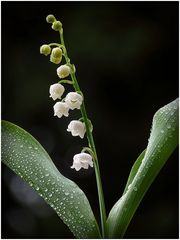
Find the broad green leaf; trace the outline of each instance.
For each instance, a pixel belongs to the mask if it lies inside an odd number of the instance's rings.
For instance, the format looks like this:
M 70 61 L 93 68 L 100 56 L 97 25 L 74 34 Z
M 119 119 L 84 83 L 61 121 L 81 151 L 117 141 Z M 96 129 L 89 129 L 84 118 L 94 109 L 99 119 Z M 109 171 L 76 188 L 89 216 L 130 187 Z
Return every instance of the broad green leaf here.
M 155 178 L 158 174 L 165 163 L 176 147 L 178 143 L 178 99 L 168 104 L 157 111 L 153 119 L 152 128 L 147 148 L 146 149 L 144 157 L 142 152 L 137 161 L 131 171 L 124 193 L 120 199 L 116 203 L 111 210 L 109 214 L 107 222 L 108 234 L 108 238 L 122 238 L 132 218 L 144 195 L 148 189 Z
M 99 229 L 89 203 L 88 200 L 82 190 L 73 182 L 62 175 L 55 166 L 47 153 L 39 143 L 31 135 L 21 128 L 7 121 L 2 121 L 2 161 L 34 189 L 49 204 L 77 238 L 100 238 Z

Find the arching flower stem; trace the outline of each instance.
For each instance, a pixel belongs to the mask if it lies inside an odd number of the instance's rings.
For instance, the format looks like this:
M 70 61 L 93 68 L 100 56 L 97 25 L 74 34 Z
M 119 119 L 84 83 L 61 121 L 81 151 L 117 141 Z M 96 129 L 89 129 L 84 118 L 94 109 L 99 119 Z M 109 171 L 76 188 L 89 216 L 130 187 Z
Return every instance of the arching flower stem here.
M 84 153 L 84 152 L 88 152 L 92 157 L 94 161 L 96 161 L 96 157 L 94 153 L 91 149 L 92 148 L 86 147 L 84 147 L 81 152 Z
M 65 79 L 61 80 L 57 83 L 60 83 L 61 85 L 61 83 L 74 84 L 73 81 L 69 80 L 63 80 Z
M 92 131 L 92 126 L 88 118 L 84 102 L 84 99 L 83 101 L 80 109 L 81 111 L 82 117 L 86 127 L 86 131 L 89 147 L 92 151 L 94 154 L 94 165 L 96 178 L 98 194 L 100 210 L 101 223 L 102 233 L 102 237 L 105 238 L 106 228 L 106 218 L 107 220 L 105 205 L 103 192 L 101 180 L 99 165 L 97 155 L 94 141 Z M 77 79 L 76 79 L 74 67 L 71 64 L 71 73 L 70 73 L 75 91 L 77 92 L 81 92 Z M 63 29 L 62 28 L 59 32 L 60 34 L 60 38 L 61 44 L 63 47 L 64 55 L 66 62 L 66 64 L 70 64 L 70 60 L 68 56 L 64 41 L 63 33 Z
M 55 46 L 60 47 L 61 45 L 62 44 L 55 43 L 51 43 L 47 45 L 51 46 Z

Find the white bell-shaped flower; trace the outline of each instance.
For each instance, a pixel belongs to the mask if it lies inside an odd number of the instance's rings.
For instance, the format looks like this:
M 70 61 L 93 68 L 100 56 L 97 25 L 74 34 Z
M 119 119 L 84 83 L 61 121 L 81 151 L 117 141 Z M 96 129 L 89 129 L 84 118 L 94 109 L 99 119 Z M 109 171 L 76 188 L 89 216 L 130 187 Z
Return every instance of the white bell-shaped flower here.
M 68 76 L 70 74 L 71 70 L 69 66 L 65 65 L 61 65 L 61 66 L 57 68 L 57 74 L 59 77 L 60 78 L 64 78 Z
M 62 96 L 65 90 L 64 86 L 58 83 L 51 85 L 49 90 L 50 96 L 53 100 L 60 99 L 61 99 Z
M 54 107 L 54 116 L 58 116 L 56 117 L 61 118 L 63 115 L 67 117 L 69 114 L 69 108 L 67 104 L 63 102 L 58 102 L 54 105 L 53 109 Z
M 81 103 L 82 105 L 83 97 L 81 95 L 76 92 L 71 92 L 67 94 L 65 100 L 66 104 L 68 105 L 71 110 L 75 109 L 77 109 L 75 108 L 80 109 Z
M 80 136 L 80 138 L 84 138 L 84 135 L 86 131 L 85 125 L 86 124 L 78 120 L 73 120 L 73 122 L 72 120 L 68 126 L 67 131 L 70 132 L 71 132 L 72 136 Z
M 89 166 L 93 167 L 93 165 L 92 156 L 90 154 L 84 153 L 78 153 L 80 154 L 76 154 L 73 158 L 73 165 L 70 167 L 73 168 L 77 171 L 79 171 L 81 168 L 88 169 Z

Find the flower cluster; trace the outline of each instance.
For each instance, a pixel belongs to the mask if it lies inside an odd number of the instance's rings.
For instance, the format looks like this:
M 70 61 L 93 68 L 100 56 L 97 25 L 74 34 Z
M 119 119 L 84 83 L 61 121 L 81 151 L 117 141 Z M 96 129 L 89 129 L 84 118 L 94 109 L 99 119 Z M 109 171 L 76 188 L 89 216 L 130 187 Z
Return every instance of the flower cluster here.
M 50 96 L 54 101 L 58 100 L 53 107 L 54 111 L 54 116 L 61 118 L 62 116 L 69 117 L 69 110 L 80 109 L 83 101 L 82 95 L 78 91 L 73 92 L 69 92 L 61 101 L 61 99 L 65 91 L 64 86 L 60 83 L 69 83 L 73 84 L 73 81 L 63 79 L 72 74 L 72 73 L 76 69 L 70 64 L 70 60 L 67 64 L 61 65 L 57 68 L 57 75 L 61 80 L 57 83 L 50 86 L 49 90 Z M 61 44 L 44 44 L 40 48 L 40 53 L 46 56 L 50 55 L 50 61 L 55 64 L 60 64 L 62 60 L 66 53 L 65 46 Z M 88 169 L 89 166 L 93 167 L 92 155 L 83 152 L 82 153 L 76 154 L 73 159 L 73 164 L 71 168 L 73 168 L 78 172 L 81 168 Z M 78 136 L 83 139 L 86 132 L 86 128 L 85 123 L 79 120 L 74 120 L 69 123 L 67 130 L 69 132 L 71 132 L 72 136 Z M 57 21 L 53 15 L 48 15 L 46 19 L 47 22 L 52 24 L 52 29 L 56 31 L 60 31 L 60 35 L 62 32 L 62 25 L 60 21 Z M 51 46 L 53 45 L 57 46 L 52 49 L 51 50 Z
M 80 109 L 83 99 L 83 98 L 79 93 L 75 92 L 69 92 L 66 96 L 63 101 L 59 101 L 55 103 L 54 107 L 54 116 L 58 116 L 56 117 L 60 118 L 63 116 L 68 117 L 69 115 L 69 110 Z M 78 172 L 81 168 L 88 169 L 89 166 L 93 167 L 92 155 L 85 153 L 79 153 L 81 154 L 76 154 L 73 159 L 73 164 L 71 168 L 74 168 Z M 81 120 L 72 120 L 69 124 L 67 130 L 69 132 L 71 132 L 72 136 L 78 136 L 83 139 L 86 132 L 86 130 L 85 123 L 80 121 Z M 60 100 L 65 90 L 65 89 L 63 85 L 59 83 L 54 83 L 56 84 L 51 85 L 49 90 L 50 96 L 53 100 L 57 100 L 58 99 Z M 58 76 L 63 78 L 68 76 L 70 72 L 69 67 L 66 65 L 61 65 L 57 70 L 57 72 Z
M 62 101 L 61 101 L 56 102 L 53 108 L 54 108 L 54 116 L 57 116 L 59 119 L 63 116 L 69 117 L 69 110 L 80 109 L 83 99 L 82 95 L 76 92 L 69 92 Z M 85 132 L 85 124 L 80 121 L 74 120 L 69 124 L 68 129 L 72 134 L 74 136 L 79 136 L 83 139 Z M 52 85 L 51 85 L 49 89 L 50 96 L 53 100 L 57 100 L 57 99 L 61 100 L 63 94 L 65 90 L 64 86 L 60 83 L 56 83 Z M 70 73 L 70 67 L 66 65 L 61 65 L 57 70 L 57 75 L 61 78 L 67 77 Z

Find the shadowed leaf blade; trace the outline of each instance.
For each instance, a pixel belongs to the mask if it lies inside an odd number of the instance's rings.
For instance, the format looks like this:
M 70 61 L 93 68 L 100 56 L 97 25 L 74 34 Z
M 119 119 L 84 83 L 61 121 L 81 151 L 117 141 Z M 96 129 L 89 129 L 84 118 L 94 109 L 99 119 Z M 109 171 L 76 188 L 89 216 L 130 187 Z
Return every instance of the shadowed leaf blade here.
M 178 143 L 178 117 L 179 103 L 178 98 L 172 102 L 159 109 L 155 114 L 153 118 L 152 128 L 148 144 L 146 151 L 141 154 L 135 163 L 130 173 L 126 187 L 122 196 L 116 203 L 111 210 L 109 214 L 107 222 L 108 230 L 108 238 L 122 238 L 133 216 L 143 197 L 153 181 L 160 171 L 166 162 L 169 157 L 175 149 Z
M 77 238 L 100 238 L 99 229 L 89 203 L 88 200 L 82 190 L 72 181 L 64 177 L 58 170 L 47 153 L 34 137 L 21 128 L 7 121 L 2 121 L 2 161 L 34 189 L 49 204 Z

